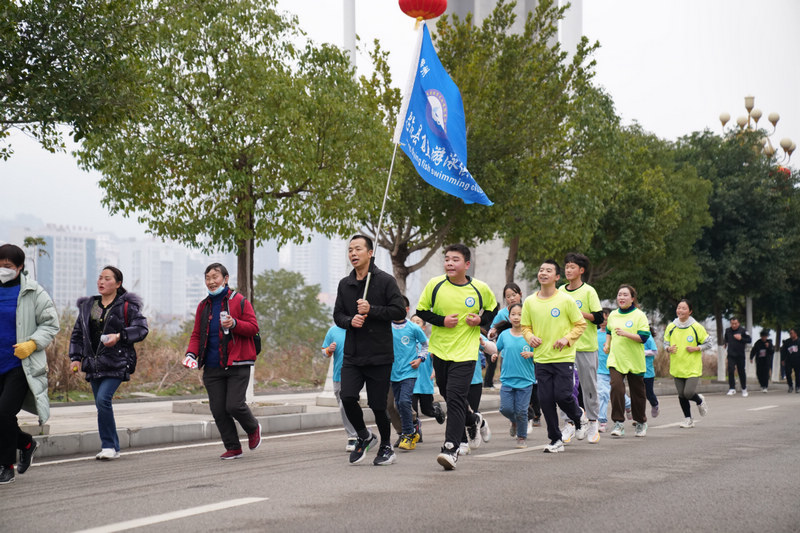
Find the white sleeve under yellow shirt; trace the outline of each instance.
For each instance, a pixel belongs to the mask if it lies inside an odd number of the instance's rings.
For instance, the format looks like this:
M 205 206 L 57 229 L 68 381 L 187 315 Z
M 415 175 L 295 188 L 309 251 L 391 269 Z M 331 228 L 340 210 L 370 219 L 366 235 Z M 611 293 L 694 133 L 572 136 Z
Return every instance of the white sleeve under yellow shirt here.
M 561 291 L 556 291 L 554 295 L 547 299 L 541 299 L 538 292 L 526 298 L 523 304 L 521 324 L 526 341 L 530 343 L 532 334 L 542 339 L 542 344 L 534 349 L 534 360 L 535 364 L 546 363 L 574 362 L 576 350 L 575 346 L 577 341 L 586 328 L 586 322 L 573 298 Z M 559 350 L 553 347 L 556 341 L 565 337 L 569 340 L 569 345 Z
M 429 352 L 442 360 L 461 362 L 477 360 L 480 346 L 480 326 L 467 326 L 465 319 L 468 313 L 480 314 L 482 310 L 493 311 L 497 305 L 494 295 L 487 284 L 475 279 L 469 279 L 466 285 L 454 285 L 443 275 L 430 280 L 421 294 L 417 309 L 434 313 L 443 316 L 458 314 L 458 323 L 454 328 L 450 328 L 433 325 L 429 342 Z M 434 300 L 433 291 L 439 285 Z

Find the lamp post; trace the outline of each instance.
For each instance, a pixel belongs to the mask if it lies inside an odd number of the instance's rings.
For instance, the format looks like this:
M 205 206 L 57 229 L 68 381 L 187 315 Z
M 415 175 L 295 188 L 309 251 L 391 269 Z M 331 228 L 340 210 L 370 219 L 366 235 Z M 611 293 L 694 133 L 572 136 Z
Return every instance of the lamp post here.
M 763 145 L 762 154 L 780 165 L 788 163 L 793 152 L 796 148 L 796 144 L 788 137 L 783 138 L 778 142 L 783 151 L 783 155 L 778 155 L 776 148 L 772 145 L 771 137 L 775 135 L 780 116 L 777 112 L 771 112 L 766 119 L 772 124 L 772 133 L 758 129 L 758 123 L 763 115 L 762 111 L 755 107 L 755 96 L 749 95 L 744 98 L 744 103 L 747 115 L 737 117 L 736 123 L 740 130 L 757 131 L 763 131 Z M 753 329 L 752 296 L 746 296 L 746 328 L 750 333 L 751 337 L 755 339 L 755 333 Z M 725 369 L 726 357 L 723 346 L 718 346 L 718 380 L 722 381 L 726 380 Z M 780 357 L 773 359 L 773 382 L 776 376 L 780 377 Z M 723 112 L 719 117 L 723 130 L 732 117 L 729 113 Z M 753 374 L 753 364 L 746 358 L 748 373 Z

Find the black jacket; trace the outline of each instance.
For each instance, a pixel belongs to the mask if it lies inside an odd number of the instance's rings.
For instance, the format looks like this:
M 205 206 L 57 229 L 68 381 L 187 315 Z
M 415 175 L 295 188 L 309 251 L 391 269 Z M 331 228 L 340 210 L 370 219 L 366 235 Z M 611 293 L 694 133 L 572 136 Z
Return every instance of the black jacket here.
M 745 346 L 751 342 L 751 338 L 745 329 L 741 327 L 734 331 L 729 326 L 724 333 L 724 340 L 727 347 L 727 355 L 730 357 L 745 357 Z M 735 334 L 741 334 L 741 340 L 736 340 L 734 337 Z
M 794 339 L 789 338 L 783 341 L 780 351 L 781 357 L 781 361 L 784 362 L 790 359 L 800 358 L 800 336 L 798 339 Z
M 406 313 L 403 299 L 395 279 L 389 274 L 379 269 L 374 264 L 369 267 L 372 274 L 366 300 L 370 303 L 370 310 L 362 328 L 351 328 L 351 320 L 357 313 L 357 300 L 364 296 L 365 279 L 357 281 L 355 270 L 339 282 L 333 314 L 334 322 L 346 331 L 343 362 L 360 366 L 390 364 L 394 361 L 393 336 L 391 326 L 391 321 L 405 319 Z
M 72 333 L 69 351 L 71 361 L 80 361 L 82 370 L 87 381 L 102 378 L 117 378 L 127 382 L 135 371 L 137 359 L 133 344 L 143 340 L 148 334 L 147 319 L 141 314 L 142 302 L 137 295 L 124 291 L 115 300 L 106 314 L 103 333 L 108 334 L 120 333 L 120 340 L 112 348 L 99 344 L 97 354 L 93 352 L 89 324 L 89 314 L 96 297 L 80 298 L 77 303 L 79 314 Z M 126 319 L 125 306 L 128 302 Z
M 761 350 L 764 350 L 764 358 L 767 358 L 771 361 L 774 355 L 774 346 L 771 340 L 768 339 L 765 341 L 760 338 L 753 344 L 750 353 L 750 359 L 751 363 L 757 357 L 761 358 L 760 355 Z

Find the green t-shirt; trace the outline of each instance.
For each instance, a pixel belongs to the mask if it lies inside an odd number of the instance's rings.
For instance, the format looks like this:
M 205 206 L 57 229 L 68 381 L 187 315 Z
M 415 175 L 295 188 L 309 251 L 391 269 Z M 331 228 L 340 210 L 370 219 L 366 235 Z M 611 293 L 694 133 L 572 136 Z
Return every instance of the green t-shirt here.
M 707 339 L 708 334 L 704 327 L 697 322 L 693 322 L 689 327 L 680 328 L 674 323 L 668 325 L 665 331 L 664 340 L 672 346 L 677 346 L 677 352 L 670 354 L 670 373 L 673 377 L 682 378 L 701 377 L 703 368 L 702 351 L 689 352 L 685 349 L 690 346 L 699 346 Z
M 430 280 L 421 294 L 417 310 L 430 311 L 438 315 L 444 316 L 455 314 L 459 316 L 458 324 L 453 328 L 433 325 L 429 342 L 429 352 L 444 360 L 459 362 L 477 360 L 480 347 L 480 326 L 467 326 L 465 319 L 468 313 L 480 314 L 483 310 L 492 311 L 498 306 L 493 293 L 485 283 L 470 277 L 465 285 L 456 285 L 449 281 L 446 275 L 441 275 Z M 434 289 L 436 294 L 434 299 Z
M 569 290 L 566 284 L 559 287 L 559 290 L 569 295 L 575 300 L 578 307 L 581 312 L 590 313 L 595 313 L 603 310 L 598 296 L 594 288 L 586 283 L 582 283 L 582 285 L 574 290 Z M 587 327 L 577 342 L 575 346 L 576 351 L 585 352 L 594 352 L 598 351 L 597 333 L 597 325 L 586 319 Z
M 631 307 L 628 312 L 621 312 L 618 308 L 609 315 L 607 323 L 607 332 L 611 341 L 609 355 L 607 361 L 607 367 L 613 367 L 622 374 L 644 374 L 646 370 L 646 364 L 644 352 L 644 344 L 635 340 L 624 337 L 617 336 L 615 331 L 618 327 L 630 334 L 650 336 L 649 322 L 644 312 L 637 308 Z
M 542 344 L 534 349 L 534 360 L 535 364 L 546 363 L 575 362 L 576 343 L 558 350 L 553 347 L 554 343 L 560 338 L 568 336 L 577 323 L 586 323 L 574 299 L 563 292 L 557 290 L 554 295 L 547 299 L 540 299 L 537 292 L 527 297 L 524 302 L 522 308 L 521 327 L 529 328 L 535 336 L 543 340 Z

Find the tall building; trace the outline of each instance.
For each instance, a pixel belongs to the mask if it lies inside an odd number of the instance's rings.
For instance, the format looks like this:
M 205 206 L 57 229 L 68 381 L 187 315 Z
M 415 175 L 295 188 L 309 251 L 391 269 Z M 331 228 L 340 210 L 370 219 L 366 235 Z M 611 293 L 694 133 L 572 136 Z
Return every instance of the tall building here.
M 35 275 L 36 279 L 50 295 L 58 308 L 74 308 L 78 298 L 92 294 L 96 291 L 97 267 L 97 240 L 94 234 L 87 228 L 72 227 L 49 224 L 33 233 L 47 243 L 39 249 L 44 253 L 33 257 Z

